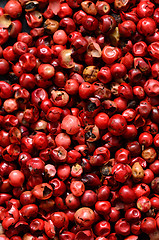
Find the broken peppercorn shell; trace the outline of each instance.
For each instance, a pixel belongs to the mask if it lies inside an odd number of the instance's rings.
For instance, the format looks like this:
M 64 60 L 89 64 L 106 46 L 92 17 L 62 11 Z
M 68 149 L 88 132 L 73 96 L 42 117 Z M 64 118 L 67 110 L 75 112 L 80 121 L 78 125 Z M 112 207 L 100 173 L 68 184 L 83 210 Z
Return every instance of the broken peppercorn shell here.
M 84 132 L 85 130 L 85 135 L 86 141 L 91 142 L 97 141 L 99 138 L 99 128 L 95 125 L 89 125 L 85 127 Z
M 36 10 L 39 4 L 39 2 L 37 1 L 27 1 L 25 4 L 24 8 L 26 12 L 28 12 Z
M 7 14 L 2 14 L 4 15 L 0 16 L 0 28 L 9 28 L 9 27 L 11 24 L 12 23 L 11 20 L 10 16 Z
M 53 194 L 53 190 L 50 184 L 44 183 L 37 185 L 33 188 L 32 192 L 33 196 L 34 196 L 38 199 L 43 200 L 49 199 L 52 195 Z
M 91 57 L 93 57 L 100 58 L 102 54 L 101 48 L 100 48 L 99 44 L 92 42 L 88 44 L 87 49 L 87 54 Z
M 128 8 L 130 4 L 130 1 L 128 0 L 115 0 L 114 3 L 114 7 L 116 11 L 126 11 Z

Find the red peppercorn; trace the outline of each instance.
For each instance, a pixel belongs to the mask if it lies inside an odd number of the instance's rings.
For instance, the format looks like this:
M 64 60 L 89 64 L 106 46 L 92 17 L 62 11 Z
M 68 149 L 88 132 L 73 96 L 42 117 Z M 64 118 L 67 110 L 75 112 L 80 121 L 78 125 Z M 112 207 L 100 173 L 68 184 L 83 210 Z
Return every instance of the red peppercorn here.
M 137 29 L 139 33 L 145 36 L 154 34 L 156 28 L 156 24 L 154 20 L 148 17 L 144 18 L 143 18 L 140 20 L 139 21 L 137 25 Z
M 41 45 L 37 47 L 37 57 L 39 57 L 39 58 L 42 62 L 47 63 L 51 62 L 52 58 L 52 54 L 51 50 L 48 46 L 44 45 Z
M 75 79 L 70 79 L 68 80 L 67 80 L 65 85 L 64 88 L 65 86 L 65 90 L 68 94 L 72 95 L 76 95 L 78 93 L 79 85 L 78 81 Z
M 131 86 L 126 83 L 123 83 L 119 86 L 118 91 L 118 92 L 120 96 L 130 100 L 133 98 L 133 92 Z
M 137 208 L 142 212 L 147 212 L 151 207 L 151 203 L 149 199 L 147 197 L 143 196 L 141 197 L 137 200 Z
M 75 238 L 75 234 L 72 232 L 67 231 L 63 231 L 60 235 L 59 233 L 60 240 L 64 240 L 66 238 L 70 238 L 70 240 L 76 239 Z
M 134 57 L 135 56 L 140 57 L 144 57 L 146 55 L 147 51 L 147 44 L 145 42 L 141 41 L 138 42 L 133 45 L 133 49 L 132 49 Z
M 128 209 L 125 213 L 125 219 L 129 222 L 136 222 L 140 220 L 141 216 L 141 215 L 140 211 L 136 208 L 132 208 Z
M 14 20 L 13 22 L 12 20 L 11 27 L 11 28 L 9 32 L 9 36 L 13 38 L 16 38 L 18 35 L 22 30 L 22 24 L 20 20 Z
M 121 189 L 119 191 L 119 195 L 121 199 L 124 203 L 130 203 L 134 202 L 134 201 L 136 198 L 135 193 L 130 187 L 125 185 L 126 186 L 121 187 Z
M 159 120 L 159 85 L 158 80 L 159 66 L 158 62 L 159 56 L 159 32 L 157 28 L 159 20 L 158 0 L 134 2 L 118 0 L 96 1 L 68 0 L 64 1 L 54 0 L 40 0 L 36 1 L 18 0 L 9 0 L 4 7 L 0 9 L 0 71 L 2 76 L 0 83 L 0 215 L 1 224 L 0 238 L 5 239 L 18 240 L 25 239 L 46 240 L 51 238 L 77 240 L 89 239 L 104 240 L 115 240 L 119 239 L 134 240 L 142 238 L 158 240 L 159 220 L 158 216 L 159 170 L 158 149 L 159 145 L 158 126 Z M 23 18 L 31 29 L 24 32 Z M 16 19 L 22 14 L 21 19 Z
M 136 195 L 137 198 L 142 197 L 140 196 L 144 196 L 148 197 L 150 193 L 150 189 L 148 185 L 143 183 L 139 184 L 134 187 L 134 191 Z
M 77 117 L 69 115 L 68 115 L 65 117 L 64 118 L 62 122 L 62 126 L 61 124 L 62 129 L 65 129 L 68 134 L 73 135 L 77 133 L 79 131 L 80 127 L 80 123 Z M 69 122 L 69 126 L 68 124 Z
M 37 199 L 44 200 L 48 199 L 52 196 L 53 190 L 51 186 L 52 185 L 50 185 L 46 183 L 42 183 L 42 184 L 37 185 L 33 188 L 32 192 L 33 196 L 37 198 Z
M 65 32 L 66 31 L 60 30 L 58 30 L 54 33 L 53 38 L 53 39 L 56 44 L 65 45 L 67 42 L 67 36 Z
M 110 233 L 111 227 L 109 222 L 103 220 L 103 221 L 98 222 L 95 226 L 95 234 L 98 236 L 105 237 L 109 235 Z
M 20 78 L 20 82 L 21 86 L 27 89 L 33 89 L 35 85 L 35 78 L 33 74 L 29 74 L 25 73 L 23 74 L 22 74 Z
M 29 27 L 34 28 L 40 27 L 43 21 L 43 17 L 41 13 L 37 11 L 33 11 L 31 12 L 27 12 L 25 15 L 26 20 Z
M 0 28 L 0 45 L 1 45 L 7 42 L 7 41 L 9 37 L 8 30 L 1 27 Z
M 149 17 L 153 14 L 155 5 L 151 2 L 149 1 L 145 1 L 145 0 L 141 2 L 137 5 L 136 11 L 138 15 L 140 18 Z
M 36 59 L 34 55 L 30 53 L 25 53 L 27 54 L 23 54 L 19 59 L 19 62 L 22 67 L 23 70 L 27 72 L 29 72 L 33 70 L 35 68 L 36 64 Z
M 118 114 L 117 114 L 113 116 L 109 119 L 108 125 L 108 129 L 110 132 L 111 133 L 116 136 L 122 135 L 125 132 L 127 125 L 126 121 L 124 117 Z
M 130 161 L 130 152 L 127 150 L 123 148 L 119 149 L 117 152 L 116 150 L 115 156 L 115 160 L 119 163 L 128 164 Z
M 150 199 L 152 208 L 153 208 L 157 210 L 159 209 L 159 198 L 158 197 L 154 197 Z
M 40 76 L 44 79 L 49 79 L 53 77 L 55 73 L 54 67 L 49 64 L 41 64 L 38 69 L 38 72 Z
M 20 3 L 15 0 L 9 0 L 5 6 L 4 9 L 5 13 L 10 15 L 12 18 L 16 18 L 20 17 L 20 16 L 22 12 L 22 7 Z
M 128 21 L 123 21 L 122 23 L 118 25 L 120 34 L 121 34 L 121 36 L 128 38 L 132 36 L 135 32 L 136 30 L 136 26 L 134 22 L 130 20 L 126 20 Z
M 71 5 L 70 7 L 68 3 L 63 3 L 61 4 L 60 5 L 60 9 L 58 13 L 58 16 L 61 18 L 63 18 L 67 16 L 72 16 L 72 12 L 73 14 L 71 7 Z
M 100 29 L 102 33 L 106 33 L 110 32 L 110 31 L 115 29 L 116 25 L 116 21 L 114 17 L 110 15 L 103 15 L 99 20 L 99 29 Z
M 150 184 L 154 178 L 154 174 L 150 169 L 146 169 L 144 172 L 144 174 L 143 183 L 148 184 Z
M 66 185 L 61 181 L 57 178 L 55 178 L 53 179 L 49 182 L 52 187 L 53 187 L 54 191 L 53 192 L 53 196 L 61 196 L 66 190 Z
M 114 165 L 112 169 L 112 173 L 114 177 L 115 180 L 119 182 L 123 182 L 121 183 L 125 182 L 128 177 L 131 176 L 131 168 L 127 165 L 125 165 L 120 163 L 115 165 Z
M 9 71 L 9 65 L 8 61 L 7 61 L 4 59 L 0 59 L 0 69 L 1 75 L 4 75 L 8 73 Z
M 106 201 L 97 201 L 95 205 L 95 209 L 97 213 L 104 215 L 105 215 L 109 214 L 111 209 L 111 206 L 110 202 Z
M 62 212 L 55 212 L 51 214 L 51 219 L 53 223 L 55 226 L 56 227 L 60 229 L 62 228 L 67 229 L 68 227 L 69 222 L 68 218 L 66 214 Z
M 122 218 L 123 219 L 118 220 L 115 225 L 115 231 L 116 233 L 121 235 L 124 236 L 128 236 L 130 233 L 130 225 L 126 220 Z
M 15 61 L 17 58 L 16 54 L 14 53 L 13 48 L 12 46 L 10 46 L 6 47 L 3 51 L 3 57 L 8 61 Z
M 32 194 L 31 191 L 24 191 L 20 196 L 20 202 L 22 205 L 26 205 L 34 203 L 36 199 Z
M 17 170 L 14 170 L 10 172 L 9 177 L 9 181 L 11 185 L 15 187 L 19 187 L 22 186 L 25 178 L 23 173 L 22 172 Z
M 98 14 L 102 15 L 109 14 L 110 10 L 110 6 L 108 2 L 102 1 L 97 1 L 96 4 Z
M 72 193 L 68 195 L 65 200 L 66 204 L 68 208 L 73 210 L 74 208 L 74 210 L 78 208 L 80 205 L 80 200 L 77 196 L 76 198 Z
M 44 228 L 44 221 L 41 219 L 35 218 L 37 219 L 32 220 L 32 222 L 30 224 L 30 229 L 32 233 L 33 231 L 33 233 L 37 231 L 42 231 Z
M 79 209 L 76 212 L 74 218 L 75 216 L 75 221 L 80 225 L 86 227 L 87 227 L 93 224 L 95 218 L 95 214 L 94 213 L 90 208 L 84 207 Z
M 95 31 L 97 29 L 98 25 L 98 20 L 94 17 L 90 15 L 86 15 L 82 20 L 82 24 L 85 29 L 89 31 Z
M 158 96 L 159 92 L 159 86 L 158 81 L 153 79 L 149 79 L 148 82 L 147 80 L 144 86 L 144 89 L 147 95 L 151 97 L 156 96 Z
M 150 217 L 146 217 L 148 218 L 144 218 L 141 223 L 141 230 L 146 233 L 149 234 L 154 232 L 155 230 L 156 232 L 156 223 L 155 219 L 154 219 Z
M 120 49 L 116 48 L 118 47 L 105 46 L 102 51 L 102 57 L 103 61 L 107 64 L 111 64 L 119 58 L 121 57 L 121 54 Z
M 84 191 L 85 191 L 85 187 L 83 183 L 80 181 L 72 181 L 70 185 L 70 189 L 71 191 L 74 196 L 78 197 L 82 195 L 83 195 Z

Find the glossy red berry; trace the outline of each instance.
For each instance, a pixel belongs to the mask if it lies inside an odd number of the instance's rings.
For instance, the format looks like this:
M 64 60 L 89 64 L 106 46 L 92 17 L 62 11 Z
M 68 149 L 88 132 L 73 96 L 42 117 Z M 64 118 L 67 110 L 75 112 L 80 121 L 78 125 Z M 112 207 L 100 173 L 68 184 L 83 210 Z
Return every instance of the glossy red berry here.
M 77 133 L 79 131 L 80 127 L 80 123 L 77 117 L 71 115 L 67 115 L 66 118 L 65 116 L 62 122 L 62 126 L 61 124 L 62 129 L 66 129 L 65 130 L 68 134 L 73 135 Z
M 81 226 L 87 227 L 92 225 L 93 224 L 95 219 L 95 215 L 92 209 L 85 207 L 81 208 L 79 208 L 75 213 L 74 217 L 77 224 L 79 224 Z
M 116 233 L 121 235 L 124 236 L 128 236 L 130 233 L 130 225 L 125 219 L 121 219 L 117 221 L 115 225 L 115 231 Z
M 12 170 L 14 171 L 10 172 L 9 177 L 9 181 L 12 186 L 17 187 L 21 187 L 23 184 L 25 179 L 24 175 L 21 171 L 17 170 Z
M 20 3 L 15 0 L 9 0 L 5 6 L 4 10 L 6 14 L 9 14 L 12 18 L 16 18 L 20 17 L 20 16 L 22 12 L 22 7 Z
M 111 133 L 116 136 L 122 135 L 125 131 L 127 126 L 127 123 L 125 119 L 122 115 L 116 114 L 110 118 L 108 124 L 108 129 L 110 132 Z
M 131 203 L 135 201 L 136 197 L 135 193 L 130 187 L 125 185 L 126 186 L 121 187 L 121 189 L 119 191 L 119 195 L 121 199 L 124 203 Z M 129 199 L 128 197 L 129 195 Z
M 154 219 L 150 217 L 146 217 L 148 218 L 144 218 L 141 223 L 141 230 L 146 233 L 149 234 L 154 232 L 155 230 L 156 232 L 156 223 L 155 219 Z
M 8 61 L 7 61 L 4 59 L 0 59 L 0 69 L 1 75 L 4 75 L 8 73 L 9 71 L 9 65 Z

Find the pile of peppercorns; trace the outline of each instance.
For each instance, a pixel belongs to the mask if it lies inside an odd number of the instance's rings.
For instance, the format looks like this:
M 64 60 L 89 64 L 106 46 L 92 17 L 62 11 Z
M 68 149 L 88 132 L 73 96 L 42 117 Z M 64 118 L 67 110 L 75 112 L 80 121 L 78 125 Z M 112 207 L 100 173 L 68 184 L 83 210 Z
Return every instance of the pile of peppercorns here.
M 1 77 L 0 86 L 0 240 L 149 240 L 159 240 L 159 84 L 159 0 L 105 0 L 101 1 L 63 0 L 9 0 L 4 8 L 0 8 L 0 73 Z M 25 32 L 21 21 L 24 17 L 30 31 Z

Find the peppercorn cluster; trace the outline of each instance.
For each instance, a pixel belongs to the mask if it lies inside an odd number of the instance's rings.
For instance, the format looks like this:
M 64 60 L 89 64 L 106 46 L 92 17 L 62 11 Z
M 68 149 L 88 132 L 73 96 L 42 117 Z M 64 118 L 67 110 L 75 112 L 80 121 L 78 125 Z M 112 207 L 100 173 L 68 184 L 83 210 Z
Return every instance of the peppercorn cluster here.
M 0 181 L 0 240 L 144 240 L 159 240 L 159 29 L 159 0 L 34 0 L 8 0 L 4 8 L 0 7 Z

